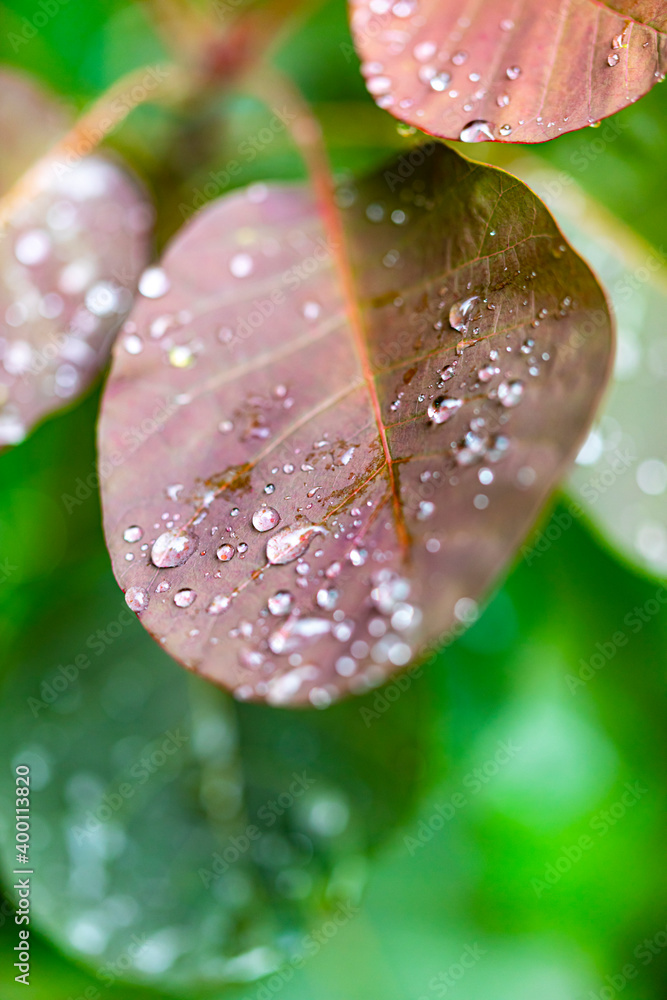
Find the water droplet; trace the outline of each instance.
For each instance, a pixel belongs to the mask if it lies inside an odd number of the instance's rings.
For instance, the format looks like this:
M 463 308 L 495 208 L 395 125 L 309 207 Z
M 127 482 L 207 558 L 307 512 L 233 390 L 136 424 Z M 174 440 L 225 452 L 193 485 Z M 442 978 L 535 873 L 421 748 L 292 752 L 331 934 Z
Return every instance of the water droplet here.
M 460 332 L 467 332 L 470 322 L 480 317 L 481 311 L 480 297 L 475 295 L 455 303 L 451 308 L 449 314 L 449 322 L 452 328 Z
M 509 105 L 510 101 L 509 95 L 503 94 L 497 97 L 496 102 L 499 107 L 505 107 Z
M 192 365 L 195 360 L 195 355 L 189 346 L 185 345 L 176 345 L 169 350 L 168 357 L 169 362 L 173 367 L 180 368 L 186 368 Z
M 264 532 L 276 527 L 280 521 L 280 516 L 274 508 L 268 507 L 262 507 L 255 511 L 252 516 L 252 523 L 254 528 L 260 532 Z
M 332 611 L 335 607 L 338 599 L 338 592 L 332 588 L 321 588 L 317 594 L 317 605 L 324 610 Z
M 389 93 L 391 86 L 391 79 L 386 76 L 379 75 L 369 77 L 366 82 L 367 88 L 371 94 L 376 96 Z
M 49 235 L 45 230 L 39 229 L 34 229 L 23 233 L 17 240 L 15 245 L 14 252 L 16 257 L 19 262 L 27 266 L 37 265 L 46 259 L 51 249 L 51 239 Z
M 129 543 L 134 543 L 138 541 L 142 538 L 144 533 L 142 528 L 137 525 L 132 525 L 125 530 L 123 536 L 124 540 Z
M 197 537 L 186 529 L 173 529 L 160 535 L 153 544 L 151 554 L 151 560 L 157 568 L 170 568 L 182 565 L 188 560 L 195 550 L 198 542 Z
M 420 501 L 417 516 L 418 520 L 425 520 L 432 516 L 435 511 L 435 504 L 430 501 Z
M 429 82 L 431 88 L 435 91 L 439 92 L 444 91 L 451 80 L 450 74 L 446 72 L 442 72 L 434 75 Z
M 248 550 L 248 544 L 244 542 L 240 542 L 237 550 L 240 555 L 244 555 Z
M 509 135 L 512 131 L 512 127 L 508 124 L 503 124 L 499 129 L 499 134 L 503 136 Z
M 520 76 L 521 72 L 521 68 L 515 65 L 507 68 L 506 75 L 509 80 L 516 80 Z
M 305 553 L 313 538 L 319 534 L 326 534 L 325 529 L 318 525 L 310 524 L 300 528 L 293 528 L 287 527 L 279 531 L 268 540 L 266 552 L 268 561 L 273 565 L 284 565 L 296 559 Z
M 251 274 L 253 270 L 254 264 L 252 257 L 246 253 L 240 253 L 233 256 L 230 261 L 229 268 L 232 275 L 239 278 L 245 277 Z
M 515 380 L 510 382 L 502 382 L 498 387 L 498 398 L 502 405 L 508 408 L 517 406 L 520 402 L 524 393 L 524 385 L 520 380 Z
M 264 488 L 264 493 L 268 495 L 272 494 L 275 490 L 275 485 L 272 483 L 268 483 Z
M 353 566 L 358 567 L 364 565 L 367 558 L 367 554 L 366 550 L 354 548 L 349 552 L 349 559 Z
M 476 621 L 479 615 L 479 611 L 477 603 L 472 598 L 466 597 L 462 597 L 456 603 L 454 607 L 454 613 L 456 618 L 463 623 L 469 625 Z
M 174 604 L 181 608 L 186 608 L 191 606 L 194 602 L 197 596 L 196 592 L 190 589 L 187 588 L 177 591 L 173 598 Z
M 156 299 L 161 297 L 167 293 L 171 287 L 170 282 L 164 270 L 158 267 L 152 267 L 144 271 L 139 281 L 138 288 L 140 293 L 145 297 L 152 299 Z
M 279 591 L 268 598 L 268 608 L 270 613 L 275 616 L 280 616 L 288 614 L 292 608 L 294 603 L 294 597 L 287 591 Z
M 128 607 L 133 611 L 138 614 L 148 606 L 149 602 L 149 596 L 147 590 L 141 587 L 134 586 L 127 589 L 125 596 L 125 600 Z
M 426 62 L 434 56 L 437 50 L 437 45 L 431 41 L 423 41 L 414 46 L 413 53 L 415 59 L 420 62 Z
M 451 399 L 444 397 L 438 397 L 429 405 L 427 413 L 431 422 L 435 424 L 441 424 L 447 421 L 460 409 L 463 404 L 463 400 L 459 399 Z
M 123 346 L 126 352 L 131 355 L 137 355 L 142 352 L 144 347 L 142 339 L 134 333 L 125 337 L 123 341 Z
M 457 51 L 452 57 L 452 63 L 457 66 L 463 65 L 467 61 L 468 53 L 464 51 Z
M 216 551 L 217 558 L 222 562 L 230 561 L 234 557 L 235 551 L 234 547 L 230 543 L 224 543 Z
M 220 432 L 225 434 L 231 432 L 234 426 L 232 421 L 228 420 L 222 420 L 218 425 L 218 429 Z
M 230 598 L 228 596 L 220 595 L 216 595 L 209 604 L 206 610 L 208 614 L 216 615 L 221 613 L 228 608 L 231 602 Z
M 531 486 L 535 482 L 537 475 L 534 469 L 529 466 L 524 466 L 517 471 L 517 481 L 520 486 L 527 488 Z
M 478 370 L 478 377 L 481 382 L 485 383 L 491 380 L 494 376 L 499 373 L 500 369 L 492 365 L 488 365 Z
M 321 309 L 319 303 L 312 301 L 308 301 L 304 303 L 302 310 L 304 317 L 311 320 L 315 320 L 319 317 Z
M 108 316 L 117 311 L 120 299 L 119 288 L 108 282 L 98 282 L 90 288 L 86 295 L 85 301 L 86 307 L 90 312 L 97 316 L 102 317 Z
M 620 57 L 618 52 L 611 52 L 607 58 L 607 62 L 610 67 L 612 67 L 618 64 Z
M 481 120 L 473 120 L 466 125 L 462 130 L 459 137 L 462 142 L 472 143 L 486 141 L 494 141 L 493 124 L 487 121 Z

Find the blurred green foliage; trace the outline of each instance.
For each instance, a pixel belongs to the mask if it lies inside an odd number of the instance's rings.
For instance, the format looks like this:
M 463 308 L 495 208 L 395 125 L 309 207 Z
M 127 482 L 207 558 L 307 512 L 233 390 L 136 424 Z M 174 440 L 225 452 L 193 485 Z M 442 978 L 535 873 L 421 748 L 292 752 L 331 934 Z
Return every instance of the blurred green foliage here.
M 56 898 L 36 930 L 30 996 L 43 1000 L 84 997 L 214 996 L 332 1000 L 456 997 L 500 1000 L 661 999 L 667 986 L 664 844 L 665 732 L 662 698 L 667 645 L 665 614 L 646 614 L 638 629 L 623 623 L 649 606 L 660 584 L 630 573 L 581 522 L 568 524 L 565 503 L 537 528 L 555 538 L 518 561 L 476 625 L 433 659 L 394 704 L 382 690 L 325 712 L 297 716 L 256 706 L 233 706 L 224 696 L 185 676 L 133 623 L 55 706 L 36 719 L 25 701 L 62 662 L 71 662 L 98 626 L 116 619 L 124 605 L 108 568 L 95 481 L 94 429 L 99 396 L 96 391 L 1 458 L 0 555 L 9 568 L 0 587 L 3 700 L 0 723 L 3 757 L 30 743 L 63 750 L 39 809 L 58 845 L 67 769 L 95 767 L 113 787 L 113 749 L 132 735 L 143 745 L 160 733 L 170 712 L 194 726 L 219 711 L 234 733 L 233 778 L 247 819 L 305 763 L 329 790 L 329 817 L 346 808 L 350 822 L 319 841 L 305 868 L 315 888 L 308 894 L 277 889 L 278 877 L 254 863 L 257 896 L 235 931 L 249 943 L 266 923 L 288 954 L 297 936 L 319 925 L 339 894 L 363 890 L 357 913 L 288 979 L 226 987 L 171 979 L 168 967 L 159 971 L 157 989 L 103 984 L 94 950 L 85 959 L 68 944 L 69 902 Z M 234 187 L 262 177 L 301 177 L 304 169 L 283 133 L 251 159 L 238 152 L 245 138 L 265 125 L 270 112 L 240 83 L 235 94 L 209 98 L 187 112 L 150 107 L 139 111 L 111 139 L 147 183 L 159 204 L 159 244 L 177 228 L 199 190 L 234 157 L 243 162 Z M 3 4 L 0 59 L 39 77 L 76 110 L 133 67 L 167 58 L 145 2 L 67 0 L 33 36 L 28 28 L 40 7 L 31 0 Z M 362 170 L 411 142 L 365 93 L 352 50 L 343 0 L 331 0 L 315 12 L 282 47 L 277 59 L 317 108 L 337 172 Z M 618 115 L 616 136 L 600 145 L 598 129 L 568 135 L 533 150 L 659 249 L 665 229 L 665 89 L 658 86 L 647 98 Z M 169 862 L 171 816 L 160 805 L 177 798 L 184 829 L 215 839 L 228 827 L 206 794 L 207 768 L 223 765 L 192 753 L 155 787 L 134 818 L 152 821 L 136 866 L 150 868 L 152 839 L 166 877 L 202 855 L 196 837 L 184 834 Z M 0 998 L 20 996 L 11 969 L 16 930 L 7 905 L 0 916 Z M 199 906 L 189 884 L 172 886 L 182 925 L 197 924 Z M 62 885 L 63 858 L 46 844 L 39 856 L 53 886 Z M 280 829 L 296 836 L 305 820 L 294 805 Z M 68 513 L 62 497 L 90 481 L 86 498 Z M 0 782 L 3 810 L 9 809 L 7 766 Z M 630 635 L 623 647 L 610 641 L 620 628 Z M 150 674 L 152 687 L 142 694 L 136 679 Z M 134 698 L 144 698 L 145 712 L 132 712 Z

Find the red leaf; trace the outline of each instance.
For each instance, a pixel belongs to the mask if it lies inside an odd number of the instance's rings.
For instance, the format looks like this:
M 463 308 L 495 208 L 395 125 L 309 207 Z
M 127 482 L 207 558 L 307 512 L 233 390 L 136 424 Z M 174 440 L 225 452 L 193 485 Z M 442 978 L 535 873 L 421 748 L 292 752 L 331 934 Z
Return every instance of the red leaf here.
M 147 261 L 152 210 L 136 184 L 114 162 L 91 156 L 71 162 L 54 162 L 30 201 L 17 207 L 0 239 L 0 448 L 19 442 L 39 419 L 63 406 L 83 392 L 107 360 L 112 338 L 131 306 L 136 280 Z M 0 76 L 3 97 L 0 134 L 12 151 L 0 171 L 0 182 L 8 188 L 64 128 L 55 102 L 19 78 L 5 71 Z
M 99 436 L 105 530 L 116 576 L 146 628 L 183 664 L 246 698 L 324 705 L 348 690 L 361 692 L 407 664 L 475 613 L 476 601 L 505 566 L 586 431 L 609 368 L 612 336 L 605 296 L 585 264 L 567 245 L 544 206 L 524 185 L 503 172 L 470 163 L 443 146 L 432 143 L 353 189 L 341 190 L 347 249 L 358 296 L 346 304 L 336 256 L 308 191 L 296 186 L 256 186 L 214 202 L 177 236 L 164 257 L 161 299 L 139 301 L 131 318 L 143 343 L 142 353 L 127 353 L 120 337 L 103 404 Z
M 542 142 L 596 122 L 628 106 L 649 91 L 664 76 L 667 59 L 667 3 L 650 0 L 599 2 L 595 0 L 535 0 L 523 5 L 511 0 L 486 0 L 467 7 L 450 0 L 351 0 L 352 29 L 368 89 L 379 104 L 398 118 L 436 136 L 470 142 L 495 140 L 530 143 Z

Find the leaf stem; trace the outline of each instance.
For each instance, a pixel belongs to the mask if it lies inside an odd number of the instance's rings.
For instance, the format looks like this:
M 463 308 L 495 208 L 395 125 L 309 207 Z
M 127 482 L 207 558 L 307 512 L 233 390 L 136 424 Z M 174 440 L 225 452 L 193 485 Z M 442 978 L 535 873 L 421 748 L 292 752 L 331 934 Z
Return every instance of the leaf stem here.
M 266 103 L 284 102 L 292 111 L 295 119 L 288 125 L 292 137 L 302 156 L 314 190 L 321 219 L 332 250 L 342 288 L 354 346 L 368 391 L 386 464 L 399 542 L 404 554 L 409 553 L 409 536 L 401 503 L 398 481 L 382 416 L 375 378 L 368 352 L 366 333 L 349 255 L 343 222 L 336 198 L 335 186 L 320 124 L 300 92 L 286 76 L 274 68 L 266 68 L 257 84 L 258 95 Z

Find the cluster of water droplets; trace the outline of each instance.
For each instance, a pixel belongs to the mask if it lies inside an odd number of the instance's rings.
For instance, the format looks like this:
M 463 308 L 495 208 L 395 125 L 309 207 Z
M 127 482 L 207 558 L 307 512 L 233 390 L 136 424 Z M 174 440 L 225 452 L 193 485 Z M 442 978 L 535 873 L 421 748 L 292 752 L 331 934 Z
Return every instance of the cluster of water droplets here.
M 452 108 L 470 115 L 468 122 L 461 130 L 459 137 L 464 142 L 490 141 L 512 134 L 512 125 L 502 122 L 498 125 L 481 117 L 474 118 L 475 108 L 487 102 L 490 87 L 496 90 L 495 103 L 500 109 L 510 105 L 512 85 L 521 75 L 521 67 L 515 64 L 507 65 L 504 76 L 507 87 L 501 88 L 490 78 L 488 65 L 475 66 L 470 54 L 461 44 L 466 30 L 471 27 L 471 20 L 461 16 L 444 42 L 425 37 L 426 16 L 419 10 L 419 3 L 390 3 L 383 0 L 371 0 L 359 4 L 353 10 L 352 23 L 362 37 L 367 34 L 377 38 L 389 58 L 389 64 L 376 59 L 362 63 L 362 70 L 369 90 L 380 107 L 389 108 L 399 115 L 402 110 L 415 119 L 432 117 L 431 100 L 437 95 L 440 102 L 445 102 L 445 112 Z M 414 66 L 414 84 L 405 96 L 399 95 L 404 85 L 393 79 L 390 67 L 395 57 L 406 53 L 410 53 Z M 392 14 L 401 21 L 378 31 L 373 28 L 381 7 L 383 14 Z M 497 26 L 501 36 L 511 34 L 516 24 L 509 18 L 500 18 Z
M 0 310 L 3 314 L 3 332 L 0 338 L 0 446 L 20 442 L 35 419 L 81 392 L 105 360 L 112 335 L 132 305 L 132 288 L 147 253 L 147 233 L 152 221 L 152 211 L 116 167 L 94 156 L 78 163 L 61 176 L 53 178 L 10 223 L 0 256 Z M 110 202 L 117 207 L 109 213 Z

